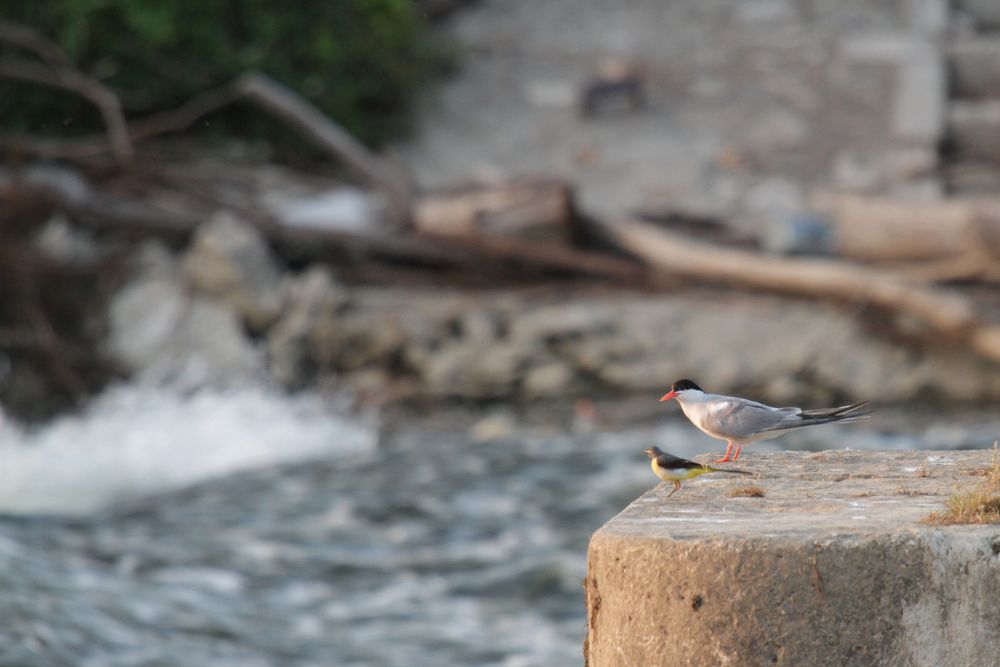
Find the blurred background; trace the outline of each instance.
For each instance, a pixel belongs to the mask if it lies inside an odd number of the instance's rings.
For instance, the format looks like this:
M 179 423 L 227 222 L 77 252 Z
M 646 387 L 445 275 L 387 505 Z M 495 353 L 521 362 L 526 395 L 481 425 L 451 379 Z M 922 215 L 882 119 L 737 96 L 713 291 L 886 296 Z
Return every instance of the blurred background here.
M 991 0 L 544 0 L 310 0 L 296 3 L 92 0 L 4 0 L 0 19 L 0 665 L 61 665 L 578 665 L 583 661 L 585 552 L 590 534 L 655 482 L 642 451 L 651 444 L 689 458 L 722 450 L 659 398 L 676 378 L 692 378 L 707 390 L 808 407 L 871 399 L 880 409 L 870 422 L 790 434 L 744 453 L 783 449 L 988 449 L 1000 433 L 1000 6 Z

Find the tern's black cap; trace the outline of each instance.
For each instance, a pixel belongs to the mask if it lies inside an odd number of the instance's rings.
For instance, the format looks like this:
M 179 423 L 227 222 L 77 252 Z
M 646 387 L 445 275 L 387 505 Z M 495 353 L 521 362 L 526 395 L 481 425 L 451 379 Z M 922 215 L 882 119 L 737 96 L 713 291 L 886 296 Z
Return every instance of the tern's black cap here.
M 693 389 L 700 391 L 704 391 L 695 383 L 689 379 L 681 379 L 674 382 L 671 388 L 674 392 Z

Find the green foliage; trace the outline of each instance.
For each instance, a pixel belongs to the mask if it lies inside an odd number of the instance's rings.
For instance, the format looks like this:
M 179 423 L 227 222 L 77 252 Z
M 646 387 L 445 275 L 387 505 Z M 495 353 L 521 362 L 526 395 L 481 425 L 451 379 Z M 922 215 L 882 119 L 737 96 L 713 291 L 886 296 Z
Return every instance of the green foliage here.
M 113 0 L 4 0 L 0 8 L 2 18 L 28 24 L 55 40 L 83 70 L 103 80 L 118 93 L 130 117 L 175 106 L 206 89 L 227 82 L 245 70 L 258 69 L 292 88 L 364 140 L 375 144 L 403 130 L 415 92 L 438 62 L 438 53 L 409 0 Z M 21 83 L 0 82 L 0 122 L 5 130 L 85 132 L 101 129 L 100 117 L 87 102 L 62 92 Z M 260 114 L 235 106 L 220 123 L 235 133 L 252 133 L 264 126 L 253 119 Z

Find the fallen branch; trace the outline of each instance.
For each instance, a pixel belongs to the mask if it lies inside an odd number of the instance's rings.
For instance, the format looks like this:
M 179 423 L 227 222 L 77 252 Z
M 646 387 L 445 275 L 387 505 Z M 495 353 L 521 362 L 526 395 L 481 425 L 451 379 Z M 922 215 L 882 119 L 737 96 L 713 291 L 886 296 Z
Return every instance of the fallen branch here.
M 985 253 L 971 252 L 965 255 L 933 261 L 927 261 L 899 266 L 893 266 L 896 272 L 910 279 L 928 283 L 961 282 L 972 281 L 986 283 L 993 283 L 1000 282 L 1000 267 L 996 258 Z
M 978 355 L 1000 362 L 1000 325 L 983 321 L 969 300 L 959 295 L 908 281 L 888 272 L 831 260 L 774 258 L 747 251 L 721 248 L 681 237 L 645 223 L 623 219 L 601 225 L 604 232 L 622 248 L 661 272 L 713 282 L 805 296 L 846 300 L 863 300 L 886 310 L 915 317 L 936 332 L 967 343 Z
M 605 279 L 635 286 L 649 284 L 649 272 L 643 267 L 629 260 L 607 255 L 578 250 L 565 246 L 526 243 L 499 238 L 442 236 L 435 234 L 420 234 L 417 238 L 433 239 L 437 244 L 463 249 L 466 256 L 471 260 L 468 264 L 474 269 L 483 261 L 506 262 L 514 265 L 571 275 Z
M 458 188 L 423 193 L 414 206 L 413 225 L 417 231 L 452 237 L 495 237 L 565 244 L 571 239 L 574 213 L 572 190 L 565 181 L 536 179 L 487 185 L 471 185 Z
M 954 198 L 928 202 L 828 193 L 820 193 L 813 197 L 813 206 L 830 217 L 833 225 L 833 250 L 836 255 L 866 261 L 882 262 L 954 259 L 973 253 L 993 253 L 995 261 L 1000 261 L 1000 201 L 993 199 Z
M 552 275 L 584 277 L 637 286 L 647 285 L 648 271 L 632 260 L 583 251 L 564 246 L 543 246 L 506 239 L 478 237 L 463 238 L 431 234 L 368 234 L 300 227 L 285 224 L 261 212 L 244 209 L 237 213 L 257 226 L 268 240 L 287 255 L 314 259 L 336 255 L 352 258 L 373 258 L 400 265 L 410 264 L 435 268 L 459 268 L 471 274 L 488 275 L 498 279 L 520 280 L 527 276 Z M 177 242 L 184 242 L 206 218 L 203 212 L 186 213 L 160 208 L 140 200 L 95 194 L 82 201 L 70 200 L 51 190 L 31 190 L 31 186 L 20 185 L 17 192 L 0 190 L 0 207 L 29 194 L 39 194 L 81 223 L 91 227 L 136 235 L 151 234 Z

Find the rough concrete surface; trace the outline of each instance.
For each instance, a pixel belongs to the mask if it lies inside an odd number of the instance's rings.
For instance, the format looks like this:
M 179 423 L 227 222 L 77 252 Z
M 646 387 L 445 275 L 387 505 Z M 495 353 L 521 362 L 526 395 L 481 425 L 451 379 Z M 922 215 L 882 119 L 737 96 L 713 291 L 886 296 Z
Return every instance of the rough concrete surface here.
M 934 667 L 1000 665 L 1000 525 L 933 527 L 919 522 L 932 511 L 942 509 L 950 493 L 979 483 L 971 471 L 991 464 L 989 451 L 862 452 L 847 450 L 815 453 L 789 452 L 744 455 L 739 466 L 756 474 L 749 483 L 765 489 L 765 497 L 731 497 L 728 492 L 749 482 L 726 475 L 705 475 L 668 499 L 666 489 L 651 489 L 593 535 L 590 545 L 587 580 L 588 630 L 585 651 L 589 667 L 675 665 L 880 665 Z

